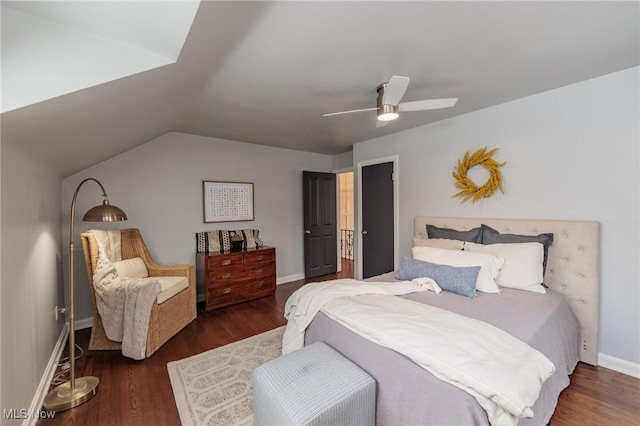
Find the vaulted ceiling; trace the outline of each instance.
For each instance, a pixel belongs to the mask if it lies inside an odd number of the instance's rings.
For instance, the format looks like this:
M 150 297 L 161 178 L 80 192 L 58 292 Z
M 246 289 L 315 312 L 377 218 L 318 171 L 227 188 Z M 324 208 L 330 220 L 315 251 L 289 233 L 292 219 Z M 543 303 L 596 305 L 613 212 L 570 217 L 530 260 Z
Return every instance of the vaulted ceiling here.
M 333 155 L 350 150 L 355 143 L 444 119 L 639 65 L 640 61 L 639 2 L 451 2 L 242 2 L 202 1 L 177 61 L 171 64 L 2 113 L 2 144 L 10 143 L 34 156 L 41 156 L 66 176 L 164 134 L 173 131 Z M 375 106 L 377 86 L 394 75 L 409 76 L 411 80 L 403 101 L 448 97 L 460 98 L 454 108 L 406 113 L 385 127 L 376 128 L 374 111 L 323 118 L 322 113 Z

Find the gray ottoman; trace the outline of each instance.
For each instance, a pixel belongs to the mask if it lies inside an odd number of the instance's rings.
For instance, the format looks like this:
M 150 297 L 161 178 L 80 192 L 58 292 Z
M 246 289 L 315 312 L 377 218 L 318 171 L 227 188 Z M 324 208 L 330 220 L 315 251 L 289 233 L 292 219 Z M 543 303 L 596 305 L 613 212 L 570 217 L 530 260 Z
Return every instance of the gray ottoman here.
M 252 373 L 254 425 L 325 425 L 329 426 L 342 425 L 375 425 L 376 383 L 367 373 L 325 343 L 318 342 L 309 346 L 282 356 L 257 367 Z

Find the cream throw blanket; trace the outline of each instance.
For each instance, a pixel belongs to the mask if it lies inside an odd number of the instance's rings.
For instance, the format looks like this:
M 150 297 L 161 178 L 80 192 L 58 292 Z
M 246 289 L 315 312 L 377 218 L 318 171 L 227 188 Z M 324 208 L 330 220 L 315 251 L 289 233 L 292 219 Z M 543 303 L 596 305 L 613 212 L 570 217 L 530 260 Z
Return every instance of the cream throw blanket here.
M 320 309 L 328 302 L 336 298 L 364 294 L 402 295 L 429 290 L 437 292 L 441 291 L 435 281 L 429 278 L 424 278 L 419 280 L 395 282 L 365 282 L 352 279 L 339 279 L 307 284 L 299 289 L 290 296 L 285 305 L 285 311 L 284 315 L 288 322 L 284 332 L 283 341 L 283 354 L 302 348 L 304 344 L 304 338 L 306 329 Z
M 133 359 L 140 360 L 145 358 L 146 344 L 150 314 L 161 287 L 158 280 L 151 278 L 137 278 L 119 277 L 113 262 L 120 258 L 120 231 L 108 231 L 92 230 L 97 242 L 99 250 L 99 255 L 93 277 L 93 282 L 96 298 L 97 309 L 101 317 L 106 335 L 110 340 L 122 342 L 122 354 Z

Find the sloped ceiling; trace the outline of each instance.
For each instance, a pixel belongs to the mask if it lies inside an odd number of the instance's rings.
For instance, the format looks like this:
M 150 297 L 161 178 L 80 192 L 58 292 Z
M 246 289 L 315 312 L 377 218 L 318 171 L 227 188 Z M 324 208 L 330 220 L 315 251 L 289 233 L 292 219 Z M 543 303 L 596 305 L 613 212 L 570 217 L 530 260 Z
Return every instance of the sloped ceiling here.
M 66 176 L 163 134 L 174 131 L 334 155 L 351 149 L 354 143 L 455 116 L 638 65 L 640 61 L 639 3 L 635 2 L 240 2 L 202 1 L 178 62 L 2 114 L 2 143 L 14 143 L 31 155 L 40 155 Z M 458 105 L 446 110 L 407 113 L 384 128 L 375 128 L 375 112 L 322 118 L 326 112 L 375 106 L 377 86 L 394 75 L 410 76 L 411 82 L 403 101 L 445 97 L 459 97 Z
M 187 0 L 178 2 L 32 1 L 2 1 L 2 112 L 8 111 L 166 65 L 176 61 L 190 28 L 199 4 L 197 0 Z

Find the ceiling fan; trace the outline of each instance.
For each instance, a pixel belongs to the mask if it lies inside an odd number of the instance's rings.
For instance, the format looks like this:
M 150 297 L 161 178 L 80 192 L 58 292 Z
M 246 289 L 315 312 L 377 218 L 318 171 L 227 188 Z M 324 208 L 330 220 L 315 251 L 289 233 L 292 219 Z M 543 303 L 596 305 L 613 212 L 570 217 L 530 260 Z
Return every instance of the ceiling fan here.
M 381 84 L 377 88 L 378 97 L 377 100 L 377 107 L 343 111 L 331 113 L 323 114 L 324 117 L 329 116 L 368 111 L 377 111 L 377 118 L 376 127 L 380 127 L 385 126 L 388 122 L 398 118 L 400 112 L 411 111 L 417 111 L 447 108 L 454 106 L 458 99 L 454 98 L 431 99 L 399 103 L 406 91 L 409 83 L 409 77 L 397 76 L 392 76 L 389 82 Z

